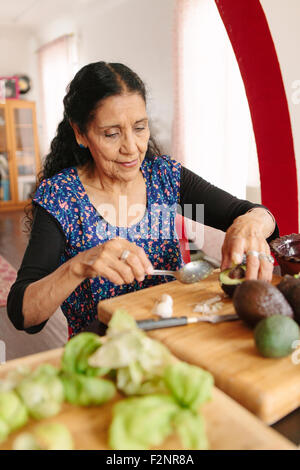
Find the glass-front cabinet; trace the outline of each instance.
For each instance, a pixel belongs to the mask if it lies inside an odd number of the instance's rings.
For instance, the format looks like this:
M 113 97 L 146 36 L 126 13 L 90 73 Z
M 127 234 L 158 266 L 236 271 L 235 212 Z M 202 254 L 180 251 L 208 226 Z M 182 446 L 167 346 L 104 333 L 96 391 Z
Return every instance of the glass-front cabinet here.
M 40 170 L 40 162 L 38 144 L 36 118 L 35 103 L 21 100 L 7 100 L 5 104 L 0 105 L 0 176 L 1 180 L 0 191 L 0 210 L 6 208 L 10 209 L 22 207 L 29 201 L 30 195 L 35 188 L 37 174 Z
M 11 157 L 9 146 L 8 124 L 7 111 L 6 107 L 4 105 L 0 105 L 0 202 L 5 201 L 7 202 L 12 200 L 12 183 L 11 179 L 12 173 L 11 174 L 10 155 Z

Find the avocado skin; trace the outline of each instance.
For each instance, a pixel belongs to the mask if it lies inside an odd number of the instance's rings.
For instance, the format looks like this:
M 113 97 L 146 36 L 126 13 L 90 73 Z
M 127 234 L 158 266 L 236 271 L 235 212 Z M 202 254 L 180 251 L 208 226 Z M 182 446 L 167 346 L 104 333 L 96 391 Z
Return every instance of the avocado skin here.
M 233 302 L 236 312 L 239 316 L 248 326 L 253 327 L 262 319 L 273 315 L 284 315 L 294 319 L 294 316 L 292 308 L 283 295 L 278 289 L 267 281 L 257 280 L 246 280 L 237 287 L 233 296 Z
M 239 284 L 230 284 L 232 285 L 221 283 L 221 287 L 225 294 L 226 294 L 231 298 L 232 298 L 236 289 Z
M 291 306 L 293 310 L 295 319 L 298 324 L 300 324 L 300 283 L 297 283 L 299 284 L 293 286 L 290 291 L 289 294 L 288 301 Z
M 282 315 L 275 315 L 261 320 L 256 326 L 254 332 L 254 338 L 256 346 L 260 354 L 265 357 L 276 358 L 284 357 L 290 354 L 293 350 L 292 343 L 299 339 L 299 327 L 293 319 Z
M 276 286 L 284 296 L 290 304 L 290 302 L 291 294 L 295 286 L 299 285 L 300 287 L 300 279 L 295 277 L 291 275 L 286 274 L 282 279 L 279 284 L 276 285 Z

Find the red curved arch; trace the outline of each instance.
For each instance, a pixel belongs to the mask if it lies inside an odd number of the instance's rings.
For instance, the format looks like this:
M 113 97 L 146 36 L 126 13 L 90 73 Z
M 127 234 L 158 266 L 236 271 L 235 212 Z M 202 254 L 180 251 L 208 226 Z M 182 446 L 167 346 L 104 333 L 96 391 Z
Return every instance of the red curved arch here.
M 244 84 L 249 105 L 257 147 L 261 184 L 262 203 L 268 207 L 274 214 L 278 223 L 281 234 L 289 234 L 298 231 L 298 198 L 297 173 L 292 132 L 287 100 L 279 64 L 275 48 L 265 15 L 259 0 L 215 0 L 216 4 L 230 40 L 237 60 Z

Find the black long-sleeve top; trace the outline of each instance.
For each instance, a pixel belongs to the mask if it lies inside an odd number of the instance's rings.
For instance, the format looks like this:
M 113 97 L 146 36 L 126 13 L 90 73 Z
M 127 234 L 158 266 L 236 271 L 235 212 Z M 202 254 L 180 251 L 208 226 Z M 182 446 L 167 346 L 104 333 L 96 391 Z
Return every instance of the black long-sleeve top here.
M 22 309 L 24 292 L 28 285 L 50 274 L 60 266 L 61 255 L 64 251 L 66 242 L 65 235 L 59 222 L 45 209 L 38 204 L 34 204 L 34 216 L 30 239 L 15 281 L 10 290 L 7 302 L 7 312 L 11 321 L 17 329 L 32 333 L 39 332 L 47 322 L 25 329 Z M 196 221 L 196 204 L 204 204 L 204 224 L 221 230 L 226 231 L 237 217 L 243 214 L 252 208 L 264 206 L 239 199 L 212 185 L 196 174 L 182 166 L 180 177 L 180 204 L 183 214 Z M 277 224 L 274 233 L 266 240 L 269 242 L 280 235 Z M 191 214 L 185 214 L 184 207 L 188 203 L 192 208 Z

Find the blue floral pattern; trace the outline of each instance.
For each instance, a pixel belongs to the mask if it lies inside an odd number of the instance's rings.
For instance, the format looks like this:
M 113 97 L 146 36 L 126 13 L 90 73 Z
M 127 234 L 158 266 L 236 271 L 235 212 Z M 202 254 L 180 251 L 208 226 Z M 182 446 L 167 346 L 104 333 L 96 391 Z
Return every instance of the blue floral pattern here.
M 76 167 L 69 167 L 49 179 L 44 179 L 40 184 L 33 199 L 55 217 L 63 229 L 66 239 L 65 249 L 60 260 L 61 265 L 79 253 L 116 237 L 121 237 L 133 242 L 142 247 L 152 263 L 155 269 L 178 270 L 183 264 L 179 242 L 175 227 L 175 218 L 180 195 L 180 164 L 168 156 L 152 156 L 144 159 L 141 169 L 147 187 L 147 206 L 143 218 L 137 223 L 127 228 L 110 225 L 97 211 L 90 201 L 78 175 Z M 97 315 L 97 305 L 99 301 L 162 283 L 175 280 L 171 277 L 157 276 L 146 276 L 143 282 L 135 282 L 119 286 L 102 277 L 86 279 L 80 284 L 62 304 L 61 308 L 68 321 L 70 337 L 77 333 L 95 319 Z

